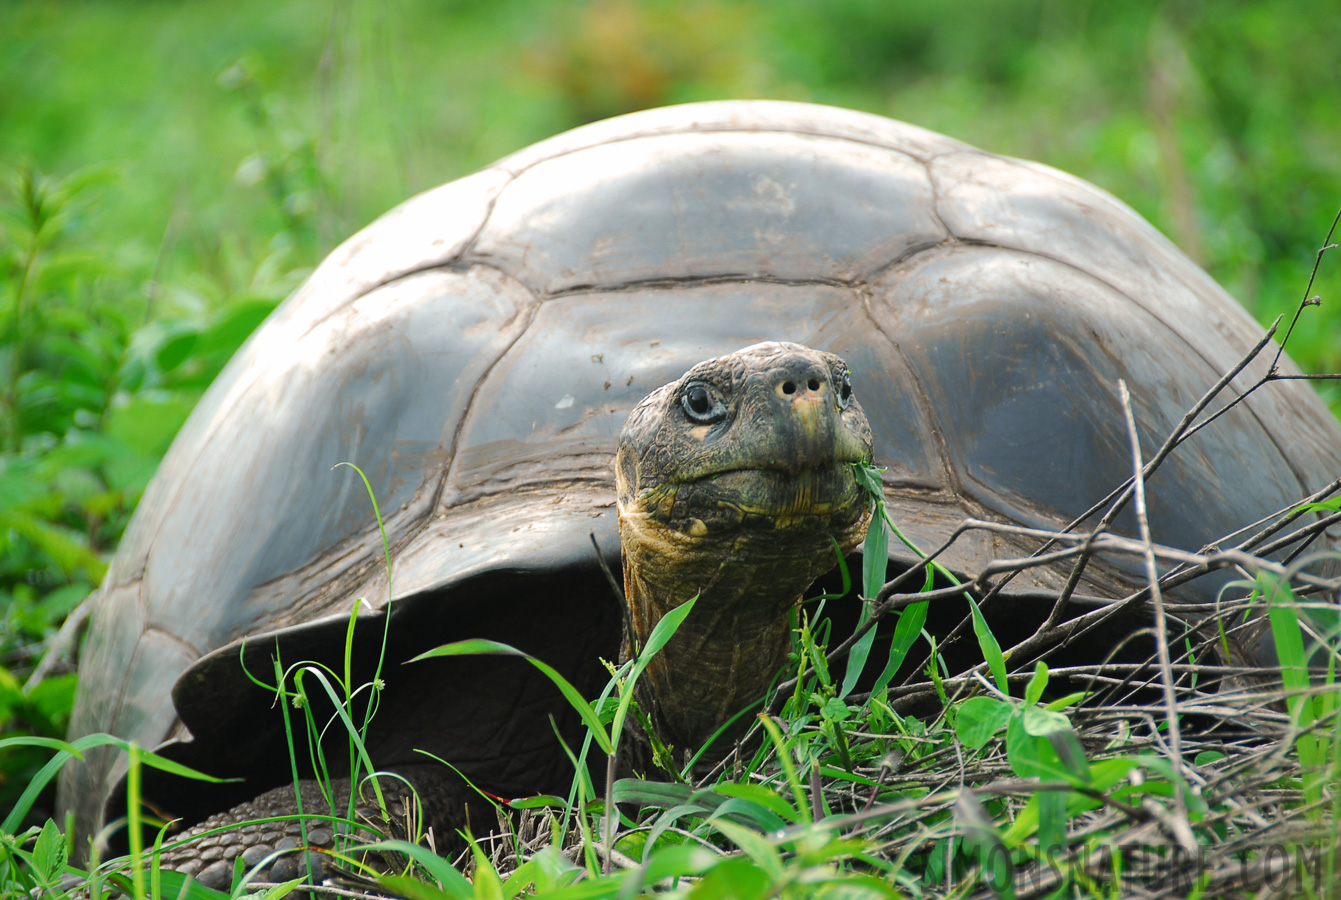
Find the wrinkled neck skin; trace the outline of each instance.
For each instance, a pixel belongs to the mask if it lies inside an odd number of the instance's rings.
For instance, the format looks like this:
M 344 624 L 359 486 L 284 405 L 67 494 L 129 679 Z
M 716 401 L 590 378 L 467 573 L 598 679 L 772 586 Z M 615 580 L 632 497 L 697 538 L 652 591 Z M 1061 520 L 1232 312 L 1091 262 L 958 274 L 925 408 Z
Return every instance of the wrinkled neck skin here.
M 626 636 L 625 657 L 644 645 L 653 628 L 668 611 L 699 595 L 694 610 L 643 673 L 634 694 L 662 742 L 673 746 L 675 760 L 694 752 L 730 718 L 764 695 L 786 661 L 790 646 L 788 614 L 814 580 L 837 564 L 828 530 L 789 535 L 775 532 L 731 533 L 716 538 L 686 534 L 658 523 L 641 511 L 621 509 L 619 522 L 624 553 L 625 592 L 633 635 Z M 754 720 L 747 714 L 714 744 L 720 757 Z M 850 535 L 838 536 L 845 549 L 855 544 Z

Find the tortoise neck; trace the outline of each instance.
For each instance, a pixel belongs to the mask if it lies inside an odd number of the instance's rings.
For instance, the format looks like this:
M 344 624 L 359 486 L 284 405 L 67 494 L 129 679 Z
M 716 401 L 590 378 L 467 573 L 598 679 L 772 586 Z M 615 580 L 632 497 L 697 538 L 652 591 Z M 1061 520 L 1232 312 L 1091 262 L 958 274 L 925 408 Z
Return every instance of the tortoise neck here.
M 640 649 L 665 614 L 696 596 L 700 598 L 692 613 L 648 665 L 636 688 L 636 697 L 661 741 L 675 748 L 675 757 L 697 751 L 724 723 L 765 695 L 787 658 L 790 647 L 788 612 L 798 604 L 804 591 L 832 560 L 820 564 L 819 572 L 813 554 L 799 553 L 772 535 L 743 538 L 737 534 L 726 548 L 658 526 L 638 516 L 621 516 L 620 526 L 624 550 L 625 593 L 630 615 L 625 655 Z M 744 715 L 717 741 L 716 750 L 724 754 L 754 719 Z M 752 541 L 760 546 L 739 546 Z

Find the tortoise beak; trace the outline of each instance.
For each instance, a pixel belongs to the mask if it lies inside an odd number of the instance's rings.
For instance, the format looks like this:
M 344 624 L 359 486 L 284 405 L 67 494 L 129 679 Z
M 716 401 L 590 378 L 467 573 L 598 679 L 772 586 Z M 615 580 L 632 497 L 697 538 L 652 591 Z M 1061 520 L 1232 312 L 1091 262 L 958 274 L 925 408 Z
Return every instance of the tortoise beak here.
M 866 440 L 858 432 L 865 423 L 865 417 L 858 411 L 849 416 L 839 406 L 827 366 L 799 354 L 783 361 L 760 376 L 761 384 L 751 386 L 757 394 L 762 394 L 759 415 L 772 420 L 770 456 L 774 466 L 794 475 L 806 470 L 825 469 L 870 458 L 869 426 L 865 426 Z

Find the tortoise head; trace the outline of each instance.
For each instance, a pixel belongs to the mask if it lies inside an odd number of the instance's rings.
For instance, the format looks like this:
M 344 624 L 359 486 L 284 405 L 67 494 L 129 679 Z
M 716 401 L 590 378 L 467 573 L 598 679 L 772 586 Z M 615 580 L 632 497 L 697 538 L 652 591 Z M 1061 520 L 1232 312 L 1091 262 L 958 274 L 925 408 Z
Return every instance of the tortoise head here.
M 617 459 L 617 481 L 621 512 L 645 514 L 660 525 L 695 536 L 721 534 L 725 530 L 760 530 L 769 532 L 826 531 L 863 506 L 849 464 L 870 461 L 873 446 L 869 423 L 854 395 L 849 367 L 838 356 L 791 343 L 763 343 L 697 364 L 681 378 L 654 391 L 632 411 L 621 435 Z
M 693 750 L 727 719 L 760 697 L 785 659 L 789 643 L 787 613 L 816 578 L 836 565 L 835 540 L 844 554 L 859 543 L 870 517 L 869 503 L 855 479 L 851 464 L 869 462 L 872 452 L 871 428 L 853 392 L 851 375 L 842 358 L 791 343 L 763 343 L 697 364 L 678 380 L 655 390 L 632 411 L 621 435 L 616 461 L 619 521 L 631 631 L 626 652 L 634 650 L 666 612 L 698 595 L 700 604 L 644 675 L 640 699 L 663 739 Z

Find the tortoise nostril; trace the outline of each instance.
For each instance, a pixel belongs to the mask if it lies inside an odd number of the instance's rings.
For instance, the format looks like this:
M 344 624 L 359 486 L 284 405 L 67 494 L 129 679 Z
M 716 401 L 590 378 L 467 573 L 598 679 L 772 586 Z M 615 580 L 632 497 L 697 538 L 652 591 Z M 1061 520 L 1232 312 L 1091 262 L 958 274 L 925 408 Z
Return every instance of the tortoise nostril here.
M 790 377 L 783 376 L 783 380 L 775 382 L 775 390 L 779 397 L 792 401 L 796 401 L 803 398 L 812 399 L 822 391 L 828 382 L 827 376 L 814 371 L 812 367 L 806 367 L 799 372 L 794 369 Z

